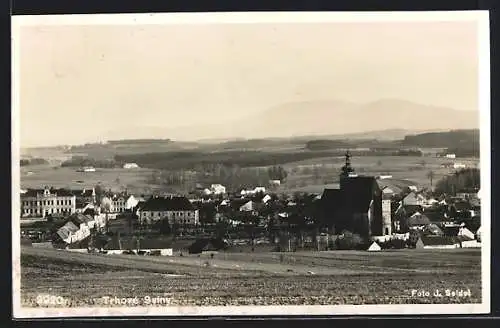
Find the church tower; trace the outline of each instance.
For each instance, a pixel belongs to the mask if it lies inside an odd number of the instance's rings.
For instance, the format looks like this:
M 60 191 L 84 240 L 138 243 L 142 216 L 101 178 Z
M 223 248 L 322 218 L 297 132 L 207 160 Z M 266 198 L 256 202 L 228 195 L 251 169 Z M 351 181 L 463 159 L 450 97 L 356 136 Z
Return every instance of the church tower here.
M 392 233 L 392 220 L 391 201 L 391 197 L 390 197 L 386 194 L 382 193 L 382 234 L 385 235 L 391 235 Z
M 348 177 L 356 176 L 355 172 L 351 165 L 351 155 L 349 151 L 348 150 L 345 154 L 345 163 L 343 167 L 341 168 L 340 179 L 340 188 L 343 189 L 343 187 L 345 179 L 350 178 Z

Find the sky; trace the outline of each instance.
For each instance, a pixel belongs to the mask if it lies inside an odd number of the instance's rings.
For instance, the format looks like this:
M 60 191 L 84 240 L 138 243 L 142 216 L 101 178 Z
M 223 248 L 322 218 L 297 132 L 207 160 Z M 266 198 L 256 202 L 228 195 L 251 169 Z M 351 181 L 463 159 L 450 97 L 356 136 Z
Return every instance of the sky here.
M 478 31 L 476 22 L 405 22 L 266 23 L 230 24 L 66 25 L 33 25 L 20 27 L 18 42 L 19 56 L 13 60 L 17 64 L 19 83 L 20 135 L 21 147 L 45 146 L 99 141 L 113 130 L 128 129 L 132 139 L 134 127 L 172 127 L 229 122 L 287 103 L 298 101 L 337 100 L 364 103 L 386 98 L 395 98 L 431 105 L 449 107 L 460 110 L 478 110 Z M 198 135 L 193 130 L 193 139 L 211 137 Z

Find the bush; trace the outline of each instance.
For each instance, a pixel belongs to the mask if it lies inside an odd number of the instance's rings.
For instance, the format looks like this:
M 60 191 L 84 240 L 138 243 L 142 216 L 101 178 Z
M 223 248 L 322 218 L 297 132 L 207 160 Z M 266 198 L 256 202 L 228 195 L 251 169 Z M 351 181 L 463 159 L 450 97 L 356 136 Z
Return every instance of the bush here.
M 406 248 L 406 241 L 402 239 L 392 238 L 394 239 L 386 240 L 388 241 L 378 243 L 381 248 L 384 249 L 402 249 Z
M 344 232 L 343 236 L 339 236 L 336 241 L 336 248 L 340 250 L 357 250 L 366 248 L 366 243 L 361 236 L 357 234 L 353 234 L 349 232 Z

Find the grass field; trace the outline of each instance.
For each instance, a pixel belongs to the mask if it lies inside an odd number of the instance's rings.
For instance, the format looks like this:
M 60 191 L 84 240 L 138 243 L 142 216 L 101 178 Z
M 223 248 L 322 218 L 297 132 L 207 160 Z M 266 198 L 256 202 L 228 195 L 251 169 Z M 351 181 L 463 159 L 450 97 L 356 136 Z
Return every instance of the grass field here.
M 427 303 L 477 303 L 481 302 L 480 249 L 432 250 L 405 250 L 374 253 L 355 251 L 316 252 L 278 253 L 216 253 L 212 259 L 207 254 L 178 257 L 147 257 L 128 255 L 101 255 L 70 253 L 64 251 L 26 247 L 22 249 L 21 262 L 21 295 L 23 307 L 37 306 L 36 296 L 46 293 L 64 298 L 64 306 L 103 306 L 103 297 L 160 297 L 167 298 L 170 305 L 281 305 L 390 304 Z M 471 290 L 471 297 L 446 296 L 446 290 Z M 432 293 L 437 289 L 442 293 L 443 297 L 412 295 L 412 290 L 424 290 Z
M 29 166 L 21 168 L 21 188 L 42 188 L 47 185 L 57 188 L 67 188 L 76 189 L 91 188 L 100 183 L 107 189 L 117 190 L 117 191 L 126 189 L 132 192 L 143 193 L 149 188 L 157 188 L 158 186 L 148 184 L 148 179 L 154 170 L 141 168 L 137 169 L 96 169 L 96 172 L 77 172 L 75 168 L 46 165 L 39 165 L 37 166 Z

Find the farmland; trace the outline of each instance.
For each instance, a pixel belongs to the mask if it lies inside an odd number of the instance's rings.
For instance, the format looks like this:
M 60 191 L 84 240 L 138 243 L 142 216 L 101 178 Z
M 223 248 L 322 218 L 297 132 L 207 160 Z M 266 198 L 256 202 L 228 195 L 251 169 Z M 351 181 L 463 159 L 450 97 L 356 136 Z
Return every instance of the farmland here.
M 130 170 L 119 168 L 111 169 L 99 169 L 95 172 L 77 172 L 74 168 L 45 165 L 21 167 L 21 187 L 26 188 L 38 188 L 45 185 L 60 187 L 78 188 L 95 186 L 99 182 L 106 188 L 117 190 L 122 190 L 126 189 L 134 193 L 146 193 L 151 190 L 157 190 L 163 187 L 158 184 L 152 184 L 150 178 L 156 170 L 143 168 Z M 432 157 L 394 156 L 360 156 L 353 158 L 353 166 L 358 174 L 372 175 L 391 174 L 395 180 L 404 180 L 406 185 L 413 184 L 429 188 L 430 182 L 428 175 L 431 170 L 434 174 L 434 183 L 454 170 L 441 165 L 450 162 L 449 159 Z M 281 185 L 278 191 L 283 192 L 305 191 L 315 193 L 321 193 L 324 188 L 335 186 L 339 170 L 343 163 L 343 157 L 335 156 L 330 156 L 283 164 L 288 173 L 286 181 Z M 468 166 L 474 167 L 478 165 L 479 160 L 474 158 L 456 160 Z M 185 186 L 178 186 L 180 190 L 186 190 Z
M 21 263 L 21 296 L 23 306 L 36 306 L 36 296 L 45 293 L 61 296 L 67 301 L 66 306 L 102 306 L 103 297 L 167 297 L 169 305 L 303 305 L 370 304 L 447 303 L 477 303 L 481 301 L 480 250 L 407 250 L 373 253 L 354 251 L 278 253 L 216 253 L 212 259 L 208 254 L 166 257 L 149 257 L 126 255 L 105 255 L 83 254 L 47 249 L 26 248 L 22 248 Z M 471 297 L 446 297 L 445 290 L 471 290 Z M 443 293 L 442 297 L 412 295 L 412 290 L 424 290 L 433 292 L 437 289 Z
M 120 168 L 112 169 L 97 169 L 96 172 L 77 172 L 75 168 L 46 165 L 39 165 L 35 166 L 21 167 L 21 188 L 43 188 L 43 186 L 52 186 L 56 188 L 69 188 L 74 189 L 91 188 L 100 183 L 107 189 L 118 190 L 128 189 L 130 192 L 141 193 L 150 188 L 156 188 L 148 183 L 148 179 L 154 170 L 141 168 L 137 169 L 124 169 Z

